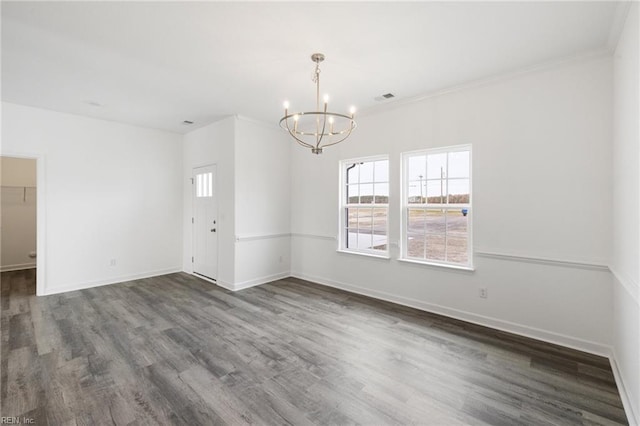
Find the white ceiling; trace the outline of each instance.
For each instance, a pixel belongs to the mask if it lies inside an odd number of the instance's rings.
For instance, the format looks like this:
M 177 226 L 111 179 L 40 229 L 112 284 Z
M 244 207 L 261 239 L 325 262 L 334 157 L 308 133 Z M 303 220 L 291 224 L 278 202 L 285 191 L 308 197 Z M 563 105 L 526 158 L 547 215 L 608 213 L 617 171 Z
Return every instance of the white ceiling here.
M 292 3 L 247 2 L 2 2 L 2 100 L 182 133 L 236 113 L 275 124 L 282 114 L 282 101 L 289 99 L 293 110 L 310 110 L 315 106 L 315 89 L 310 79 L 313 66 L 309 56 L 316 51 L 328 56 L 322 67 L 322 91 L 331 94 L 330 107 L 342 113 L 353 103 L 361 112 L 381 104 L 373 98 L 391 91 L 398 101 L 471 81 L 606 48 L 615 25 L 617 2 L 353 2 Z M 183 119 L 196 122 L 191 126 L 182 125 Z

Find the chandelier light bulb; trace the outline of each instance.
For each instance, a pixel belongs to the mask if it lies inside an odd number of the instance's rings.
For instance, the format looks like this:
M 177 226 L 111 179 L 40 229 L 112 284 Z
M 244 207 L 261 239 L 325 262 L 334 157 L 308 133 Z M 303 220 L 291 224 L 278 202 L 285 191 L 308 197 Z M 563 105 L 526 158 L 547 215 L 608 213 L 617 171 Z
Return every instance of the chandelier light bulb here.
M 351 106 L 349 110 L 350 114 L 353 116 L 355 114 L 356 110 L 355 106 Z
M 289 102 L 290 101 L 284 101 L 283 105 L 285 110 L 288 110 L 290 105 Z
M 325 94 L 323 98 L 324 100 L 325 105 L 327 104 L 329 99 L 329 95 L 327 94 Z

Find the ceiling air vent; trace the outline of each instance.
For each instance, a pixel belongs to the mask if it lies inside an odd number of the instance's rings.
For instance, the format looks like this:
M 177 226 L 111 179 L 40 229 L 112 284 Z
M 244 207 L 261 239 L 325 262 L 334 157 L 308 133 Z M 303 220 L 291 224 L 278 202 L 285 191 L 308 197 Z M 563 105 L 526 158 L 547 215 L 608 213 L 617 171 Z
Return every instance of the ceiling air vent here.
M 192 125 L 194 122 L 193 121 L 185 120 L 181 123 L 184 125 Z
M 395 95 L 391 93 L 387 93 L 380 96 L 375 97 L 374 99 L 377 101 L 382 101 L 390 99 L 395 97 Z

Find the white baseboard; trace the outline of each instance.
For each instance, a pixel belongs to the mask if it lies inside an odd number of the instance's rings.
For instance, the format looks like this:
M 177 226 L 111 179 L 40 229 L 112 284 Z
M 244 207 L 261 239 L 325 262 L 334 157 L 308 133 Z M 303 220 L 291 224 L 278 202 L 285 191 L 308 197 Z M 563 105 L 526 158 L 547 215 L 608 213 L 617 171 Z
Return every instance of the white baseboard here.
M 176 267 L 167 269 L 152 271 L 129 275 L 110 278 L 109 279 L 78 283 L 71 285 L 53 288 L 45 288 L 44 295 L 50 295 L 91 288 L 120 283 L 135 280 L 147 278 L 174 273 L 181 272 L 183 267 Z
M 291 276 L 319 284 L 386 301 L 445 316 L 507 332 L 579 350 L 608 358 L 611 352 L 609 346 L 525 325 L 447 307 L 414 299 L 399 296 L 384 292 L 369 289 L 320 277 L 292 271 Z
M 233 288 L 233 284 L 225 281 L 220 280 L 216 280 L 216 281 L 214 284 L 230 291 L 235 291 Z M 199 277 L 197 278 L 201 278 L 203 277 Z M 210 280 L 206 280 L 204 281 L 208 281 Z
M 233 284 L 228 282 L 224 281 L 218 279 L 215 284 L 226 289 L 231 291 L 235 291 L 234 286 Z
M 233 291 L 237 291 L 260 285 L 268 283 L 274 281 L 290 277 L 291 275 L 287 270 L 286 272 L 282 272 L 245 281 L 237 283 L 230 283 L 218 280 L 217 283 L 220 286 L 228 290 Z
M 626 416 L 630 426 L 640 426 L 640 413 L 635 412 L 635 408 L 631 398 L 628 392 L 628 388 L 625 384 L 622 373 L 619 369 L 619 365 L 616 359 L 617 359 L 615 348 L 611 347 L 609 359 L 615 380 L 623 405 Z
M 36 268 L 36 263 L 28 263 L 24 264 L 18 264 L 1 266 L 0 268 L 0 272 L 6 272 L 22 270 L 32 269 Z

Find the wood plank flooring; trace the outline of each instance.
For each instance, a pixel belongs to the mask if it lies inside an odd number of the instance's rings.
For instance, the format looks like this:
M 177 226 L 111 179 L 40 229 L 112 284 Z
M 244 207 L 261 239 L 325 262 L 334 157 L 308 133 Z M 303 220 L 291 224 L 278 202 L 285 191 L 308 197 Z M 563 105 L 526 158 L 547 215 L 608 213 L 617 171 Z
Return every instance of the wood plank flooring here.
M 256 424 L 310 424 L 545 425 L 603 425 L 626 424 L 626 419 L 607 359 L 294 279 L 287 279 L 233 293 L 184 273 L 44 297 L 34 297 L 34 270 L 1 274 L 1 415 L 31 418 L 39 425 Z

